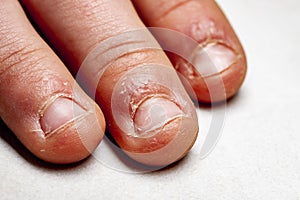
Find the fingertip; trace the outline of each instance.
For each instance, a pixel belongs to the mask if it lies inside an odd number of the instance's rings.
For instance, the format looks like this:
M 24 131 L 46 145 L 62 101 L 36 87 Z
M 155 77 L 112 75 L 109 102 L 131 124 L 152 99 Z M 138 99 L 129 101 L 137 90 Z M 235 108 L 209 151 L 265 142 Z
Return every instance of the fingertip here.
M 186 88 L 191 86 L 193 88 L 192 92 L 193 93 L 189 95 L 202 103 L 215 103 L 224 101 L 231 98 L 238 92 L 242 85 L 246 76 L 247 68 L 246 58 L 243 50 L 236 51 L 234 50 L 229 50 L 230 47 L 225 48 L 221 47 L 217 53 L 213 52 L 204 48 L 201 53 L 195 53 L 191 60 L 191 63 L 179 57 L 173 56 L 176 69 L 181 76 L 182 81 Z
M 0 13 L 4 12 L 5 17 L 0 19 L 0 117 L 28 149 L 37 156 L 46 161 L 56 163 L 69 163 L 78 161 L 86 157 L 96 148 L 104 134 L 105 125 L 103 116 L 99 108 L 95 104 L 78 86 L 68 70 L 49 47 L 36 32 L 32 26 L 19 3 L 16 1 L 6 1 L 0 4 Z
M 128 149 L 128 148 L 124 150 L 130 157 L 137 161 L 141 163 L 149 166 L 164 167 L 169 165 L 179 160 L 185 156 L 189 151 L 192 147 L 196 140 L 198 133 L 198 125 L 197 120 L 190 118 L 181 117 L 176 119 L 165 125 L 161 131 L 155 135 L 150 138 L 145 139 L 145 138 L 140 141 L 140 149 L 135 151 Z M 129 144 L 132 148 L 134 145 Z
M 184 156 L 193 145 L 198 132 L 198 122 L 196 112 L 193 104 L 183 87 L 174 69 L 168 66 L 157 64 L 150 64 L 135 67 L 123 74 L 113 86 L 114 89 L 111 98 L 111 112 L 108 112 L 107 118 L 111 123 L 109 128 L 112 135 L 122 150 L 133 159 L 141 163 L 152 166 L 166 166 L 178 160 Z
M 174 31 L 169 31 L 168 37 L 164 37 L 168 34 L 155 34 L 156 38 L 165 49 L 172 47 L 172 52 L 184 52 L 185 58 L 180 55 L 174 55 L 168 56 L 179 73 L 182 74 L 192 87 L 196 95 L 197 101 L 205 103 L 213 103 L 227 100 L 236 94 L 244 81 L 247 69 L 246 58 L 243 48 L 238 38 L 229 22 L 223 12 L 214 0 L 203 1 L 186 1 L 176 0 L 171 2 L 166 0 L 162 0 L 154 1 L 146 0 L 144 1 L 134 1 L 135 6 L 138 8 L 140 14 L 148 25 L 152 27 L 158 27 Z M 180 33 L 184 35 L 181 39 L 190 40 L 180 43 L 173 39 L 179 37 Z M 191 42 L 193 49 L 189 49 Z M 197 42 L 197 45 L 192 44 Z
M 47 126 L 53 128 L 53 129 L 46 130 L 42 128 L 42 134 L 36 134 L 32 133 L 32 137 L 26 138 L 28 139 L 22 142 L 38 157 L 43 160 L 51 163 L 62 164 L 74 163 L 88 157 L 96 148 L 100 142 L 104 134 L 105 128 L 105 121 L 102 113 L 99 107 L 95 104 L 93 109 L 78 113 L 76 106 L 71 105 L 75 103 L 65 99 L 59 99 L 48 108 L 40 121 L 42 122 L 41 127 L 43 127 L 43 123 L 58 125 L 58 127 Z M 54 118 L 48 117 L 47 115 L 57 116 Z M 57 108 L 53 108 L 53 106 L 57 106 Z M 63 103 L 65 105 L 58 105 Z

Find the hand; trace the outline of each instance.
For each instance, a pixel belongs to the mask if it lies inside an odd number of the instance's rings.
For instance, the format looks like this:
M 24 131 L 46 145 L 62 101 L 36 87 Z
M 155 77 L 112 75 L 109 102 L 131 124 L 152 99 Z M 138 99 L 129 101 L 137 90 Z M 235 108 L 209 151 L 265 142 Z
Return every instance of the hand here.
M 15 0 L 2 0 L 0 4 L 0 114 L 1 118 L 31 152 L 45 161 L 56 163 L 71 163 L 85 158 L 96 148 L 103 136 L 105 129 L 105 120 L 111 134 L 121 148 L 132 158 L 142 163 L 150 165 L 167 165 L 183 157 L 194 143 L 198 130 L 197 117 L 192 103 L 184 89 L 172 65 L 172 63 L 185 80 L 185 86 L 191 85 L 199 102 L 222 101 L 233 96 L 239 89 L 244 79 L 246 71 L 246 60 L 241 44 L 224 15 L 213 0 L 135 0 L 131 2 L 127 0 L 22 0 L 21 5 Z M 204 76 L 199 69 L 180 56 L 169 52 L 169 60 L 161 49 L 146 48 L 146 44 L 152 46 L 156 45 L 152 36 L 145 31 L 145 25 L 149 27 L 158 27 L 170 29 L 184 34 L 195 41 L 202 48 L 190 49 L 195 55 L 196 62 L 207 66 L 207 54 L 217 69 Z M 167 35 L 153 33 L 162 46 L 172 46 L 182 49 L 187 47 L 185 43 L 180 43 Z M 215 77 L 222 77 L 226 93 L 217 91 L 212 100 L 207 83 L 218 85 Z M 90 96 L 94 97 L 98 105 L 77 85 L 77 80 Z M 34 25 L 27 19 L 23 9 L 27 12 Z M 37 28 L 39 35 L 33 27 Z M 138 46 L 135 50 L 131 48 Z

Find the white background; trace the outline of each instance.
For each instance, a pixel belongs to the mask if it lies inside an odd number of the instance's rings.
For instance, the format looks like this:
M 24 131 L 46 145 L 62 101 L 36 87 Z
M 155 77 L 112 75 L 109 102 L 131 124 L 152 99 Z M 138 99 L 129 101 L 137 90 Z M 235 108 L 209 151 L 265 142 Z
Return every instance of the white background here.
M 219 3 L 232 23 L 244 46 L 248 57 L 248 72 L 246 80 L 238 96 L 227 104 L 226 117 L 222 136 L 213 152 L 203 160 L 198 158 L 199 150 L 196 145 L 188 156 L 176 165 L 162 171 L 144 174 L 125 173 L 113 170 L 100 163 L 92 157 L 79 165 L 67 168 L 48 166 L 37 160 L 29 153 L 12 137 L 7 135 L 7 130 L 0 128 L 0 199 L 128 199 L 227 199 L 300 200 L 300 73 L 300 1 L 296 0 L 241 0 L 218 0 Z M 200 134 L 208 129 L 210 111 L 202 108 L 199 113 Z

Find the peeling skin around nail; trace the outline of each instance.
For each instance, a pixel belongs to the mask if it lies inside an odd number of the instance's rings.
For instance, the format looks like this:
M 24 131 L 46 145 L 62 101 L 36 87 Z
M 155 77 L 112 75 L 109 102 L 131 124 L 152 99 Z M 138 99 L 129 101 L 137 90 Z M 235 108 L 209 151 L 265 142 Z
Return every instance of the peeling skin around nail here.
M 178 58 L 175 65 L 175 69 L 181 73 L 186 75 L 189 79 L 206 78 L 212 76 L 217 76 L 228 69 L 232 66 L 237 63 L 241 56 L 237 51 L 232 48 L 222 40 L 207 40 L 199 45 L 193 52 L 190 58 L 190 62 L 185 60 L 181 58 Z M 215 52 L 211 51 L 212 48 L 216 48 L 222 49 L 225 52 L 220 52 L 216 49 Z M 217 53 L 219 55 L 213 55 Z M 226 58 L 222 58 L 223 55 Z
M 226 38 L 225 32 L 223 29 L 219 28 L 216 27 L 216 23 L 211 19 L 203 19 L 199 21 L 192 22 L 189 29 L 190 29 L 190 33 L 191 37 L 195 40 L 200 44 L 203 43 L 207 43 L 207 41 Z
M 157 166 L 164 166 L 174 162 L 184 157 L 191 148 L 195 141 L 197 137 L 198 129 L 197 123 L 194 123 L 192 119 L 186 118 L 175 118 L 174 120 L 164 126 L 163 133 L 171 134 L 177 134 L 171 141 L 164 141 L 162 137 L 164 137 L 167 139 L 169 135 L 162 135 L 147 141 L 137 141 L 141 143 L 140 143 L 141 148 L 134 151 L 130 150 L 125 151 L 129 156 L 138 161 L 148 165 Z M 157 148 L 158 145 L 161 148 Z M 141 146 L 144 145 L 144 148 Z
M 175 128 L 178 132 L 180 125 L 180 119 L 182 116 L 171 119 L 167 121 L 163 126 L 156 129 L 147 131 L 147 133 L 138 133 L 134 124 L 135 116 L 141 104 L 147 100 L 153 98 L 165 98 L 172 102 L 179 107 L 179 103 L 175 101 L 175 97 L 169 89 L 163 86 L 156 83 L 148 82 L 144 82 L 137 88 L 127 88 L 132 86 L 129 84 L 120 84 L 124 87 L 122 91 L 126 93 L 128 92 L 130 93 L 128 101 L 128 109 L 129 116 L 128 120 L 131 124 L 133 131 L 124 133 L 122 138 L 127 142 L 118 141 L 122 144 L 127 144 L 121 148 L 133 152 L 146 152 L 153 151 L 159 149 L 163 147 L 171 141 L 172 141 L 175 136 Z M 173 131 L 166 131 L 172 127 L 173 127 Z M 132 83 L 137 83 L 136 81 Z
M 185 127 L 182 124 L 183 119 L 195 123 L 196 116 L 193 105 L 184 89 L 181 85 L 175 71 L 171 67 L 160 66 L 156 64 L 151 64 L 148 66 L 143 66 L 135 68 L 123 75 L 115 86 L 112 96 L 111 105 L 112 116 L 116 124 L 112 123 L 110 129 L 115 139 L 122 149 L 129 152 L 144 153 L 158 150 L 164 147 L 180 134 L 190 134 L 181 129 Z M 180 115 L 172 115 L 162 126 L 146 132 L 137 131 L 137 128 L 135 124 L 135 118 L 140 107 L 147 101 L 156 98 L 165 100 L 174 103 L 175 107 L 182 111 Z M 197 128 L 193 128 L 195 129 L 192 137 L 194 137 Z M 168 77 L 164 76 L 168 74 Z
M 174 103 L 179 109 L 182 109 L 181 105 L 176 101 L 176 98 L 172 91 L 166 87 L 162 85 L 150 81 L 142 83 L 141 83 L 139 87 L 134 89 L 125 89 L 122 91 L 132 91 L 130 96 L 129 99 L 129 111 L 131 119 L 129 120 L 134 123 L 136 116 L 136 114 L 141 105 L 146 101 L 150 99 L 157 98 L 163 98 L 169 101 Z M 151 130 L 141 134 L 142 133 L 136 133 L 138 132 L 136 128 L 134 130 L 136 131 L 131 133 L 131 136 L 141 138 L 141 136 L 145 138 L 150 138 L 155 135 L 162 130 L 164 126 L 160 127 L 159 129 L 159 127 L 155 130 Z M 166 124 L 173 120 L 174 119 L 169 119 L 166 123 Z M 183 112 L 180 117 L 184 117 L 185 115 Z M 128 87 L 128 85 L 123 84 L 124 87 Z M 171 140 L 172 138 L 173 137 L 168 138 Z
M 186 86 L 191 86 L 195 92 L 198 101 L 207 103 L 211 103 L 211 100 L 206 81 L 213 83 L 214 81 L 207 79 L 215 79 L 219 76 L 223 80 L 226 91 L 226 98 L 232 97 L 239 89 L 245 77 L 246 71 L 246 57 L 239 40 L 223 12 L 214 1 L 208 1 L 192 0 L 182 6 L 178 7 L 165 15 L 159 20 L 154 20 L 158 14 L 143 16 L 148 24 L 153 27 L 159 27 L 172 30 L 175 32 L 182 33 L 184 36 L 179 37 L 178 34 L 170 37 L 160 31 L 153 31 L 156 37 L 165 50 L 167 48 L 167 53 L 173 65 L 177 68 L 182 80 L 187 82 Z M 189 65 L 187 61 L 191 51 L 199 44 L 203 46 L 207 44 L 215 42 L 216 41 L 225 45 L 231 49 L 236 55 L 237 59 L 223 71 L 216 74 L 216 76 L 201 76 L 197 70 L 193 66 Z M 163 10 L 167 10 L 171 7 L 173 1 L 162 1 L 166 4 L 155 3 L 153 7 L 149 6 L 151 11 L 156 10 L 161 14 Z M 218 101 L 223 101 L 227 99 L 215 99 Z M 172 42 L 172 38 L 177 38 L 179 39 Z M 153 5 L 152 1 L 149 5 Z M 142 7 L 146 5 L 141 4 Z M 187 12 L 189 15 L 185 16 Z
M 44 134 L 45 139 L 49 138 L 59 132 L 63 132 L 63 131 L 68 129 L 69 127 L 73 126 L 76 121 L 80 121 L 84 119 L 88 114 L 92 114 L 93 113 L 88 113 L 88 112 L 85 114 L 83 114 L 72 119 L 64 123 L 64 124 L 57 128 L 53 130 L 47 131 L 42 130 Z
M 198 100 L 202 102 L 216 102 L 223 101 L 233 96 L 237 92 L 243 81 L 246 73 L 245 66 L 245 57 L 223 40 L 207 40 L 198 46 L 191 55 L 188 61 L 176 55 L 170 55 L 177 71 L 185 77 L 193 88 Z
M 55 133 L 63 131 L 72 126 L 75 121 L 79 121 L 81 120 L 89 114 L 91 114 L 86 108 L 73 99 L 70 95 L 62 94 L 57 94 L 53 96 L 41 107 L 41 108 L 38 113 L 39 113 L 39 124 L 44 124 L 43 126 L 41 125 L 41 127 L 40 132 L 44 133 L 42 134 L 44 138 L 48 138 L 55 134 Z M 64 122 L 61 126 L 58 127 L 53 130 L 52 131 L 50 126 L 49 128 L 46 124 L 42 123 L 42 118 L 44 117 L 44 113 L 46 112 L 50 105 L 52 105 L 54 101 L 55 101 L 60 98 L 63 98 L 68 99 L 72 101 L 78 105 L 84 111 L 86 111 L 84 113 L 73 118 L 68 121 Z
M 223 70 L 227 69 L 235 64 L 241 56 L 238 50 L 234 41 L 226 33 L 225 28 L 221 25 L 216 23 L 214 19 L 207 17 L 201 19 L 195 18 L 190 22 L 184 26 L 182 25 L 184 28 L 181 30 L 177 30 L 187 34 L 186 35 L 191 39 L 186 43 L 193 43 L 194 40 L 198 46 L 194 50 L 190 49 L 186 50 L 190 53 L 185 53 L 184 59 L 177 55 L 170 55 L 171 60 L 177 71 L 185 75 L 189 79 L 196 79 L 221 74 Z M 215 66 L 220 63 L 209 63 L 214 66 L 210 68 L 216 68 L 219 70 L 213 69 L 208 69 L 209 73 L 208 74 L 206 69 L 202 70 L 205 66 L 198 67 L 192 65 L 196 63 L 189 64 L 192 62 L 201 54 L 202 56 L 206 54 L 206 57 L 209 58 L 209 49 L 214 46 L 218 46 L 226 50 L 227 50 L 227 54 L 231 57 L 235 56 L 235 58 L 231 58 L 231 64 L 229 60 L 225 65 L 219 66 Z M 217 55 L 221 57 L 221 54 Z M 222 67 L 222 70 L 218 69 Z M 197 64 L 202 64 L 198 62 Z M 214 56 L 215 58 L 218 56 Z
M 181 117 L 177 117 L 169 121 L 160 128 L 159 131 L 155 130 L 153 130 L 153 132 L 146 133 L 152 136 L 150 137 L 135 137 L 126 135 L 124 138 L 126 142 L 119 141 L 123 149 L 132 153 L 136 152 L 137 153 L 148 153 L 154 151 L 155 151 L 164 147 L 173 140 L 180 131 L 181 125 Z
M 147 98 L 139 105 L 137 109 L 133 118 L 134 123 L 135 127 L 135 131 L 139 137 L 144 137 L 148 138 L 158 133 L 162 130 L 165 125 L 171 122 L 175 119 L 184 117 L 184 114 L 180 108 L 176 104 L 172 102 L 165 96 L 152 96 L 154 97 Z
M 160 97 L 165 98 L 177 105 L 180 109 L 181 106 L 176 102 L 176 98 L 172 91 L 166 87 L 162 85 L 149 81 L 148 82 L 141 84 L 143 85 L 139 87 L 134 90 L 134 91 L 130 96 L 130 112 L 133 119 L 137 108 L 147 99 L 155 97 Z

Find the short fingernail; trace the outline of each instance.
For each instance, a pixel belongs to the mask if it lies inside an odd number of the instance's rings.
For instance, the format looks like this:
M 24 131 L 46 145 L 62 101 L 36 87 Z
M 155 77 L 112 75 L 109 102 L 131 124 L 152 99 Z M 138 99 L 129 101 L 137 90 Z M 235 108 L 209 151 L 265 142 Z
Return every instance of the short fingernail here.
M 155 130 L 159 130 L 165 126 L 166 124 L 179 117 L 183 116 L 183 113 L 181 109 L 173 102 L 165 98 L 158 97 L 154 97 L 148 99 L 141 104 L 137 110 L 134 117 L 134 122 L 137 134 L 140 136 L 148 136 L 150 132 L 151 133 L 156 132 Z
M 86 115 L 87 112 L 80 106 L 69 98 L 62 97 L 58 97 L 60 98 L 57 98 L 48 106 L 46 108 L 41 114 L 40 123 L 42 129 L 45 135 L 46 136 L 50 135 L 53 132 L 58 129 L 62 128 L 71 122 L 77 119 L 82 116 Z
M 236 53 L 233 49 L 226 45 L 222 43 L 216 42 L 212 43 L 210 43 L 204 46 L 199 46 L 193 53 L 191 60 L 192 63 L 197 69 L 203 77 L 212 75 L 223 71 L 235 63 L 237 59 L 238 58 Z

